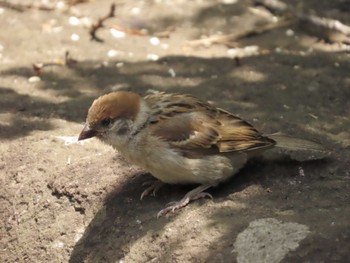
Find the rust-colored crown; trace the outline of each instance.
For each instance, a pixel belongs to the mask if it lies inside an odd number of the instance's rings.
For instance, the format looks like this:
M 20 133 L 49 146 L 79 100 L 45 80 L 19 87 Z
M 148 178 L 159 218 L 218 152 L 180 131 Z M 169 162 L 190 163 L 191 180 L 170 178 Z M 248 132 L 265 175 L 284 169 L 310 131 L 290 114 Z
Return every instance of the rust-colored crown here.
M 140 107 L 141 97 L 137 94 L 132 92 L 122 91 L 117 91 L 102 96 L 96 99 L 93 103 L 89 110 L 87 118 L 87 123 L 92 126 L 97 123 L 106 118 L 114 119 L 117 118 L 125 118 L 135 120 L 139 111 Z

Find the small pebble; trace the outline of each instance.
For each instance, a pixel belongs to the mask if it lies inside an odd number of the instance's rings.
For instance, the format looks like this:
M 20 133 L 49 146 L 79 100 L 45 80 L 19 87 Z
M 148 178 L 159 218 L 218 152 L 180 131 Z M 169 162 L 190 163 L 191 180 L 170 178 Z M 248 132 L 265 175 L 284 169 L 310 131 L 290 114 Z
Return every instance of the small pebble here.
M 170 68 L 168 71 L 171 76 L 172 77 L 176 77 L 176 73 L 175 73 L 174 69 Z
M 66 7 L 66 5 L 64 1 L 60 1 L 56 4 L 56 8 L 60 10 L 64 10 Z
M 134 15 L 139 15 L 141 13 L 141 9 L 138 7 L 133 7 L 131 10 L 131 14 Z
M 27 80 L 31 83 L 35 83 L 41 81 L 41 78 L 38 76 L 33 76 L 31 77 Z
M 63 248 L 64 247 L 64 243 L 62 242 L 58 242 L 57 245 L 58 248 Z
M 280 90 L 286 90 L 287 88 L 288 87 L 282 84 L 280 85 L 279 86 Z
M 157 61 L 159 58 L 159 56 L 155 54 L 147 54 L 147 60 L 153 61 Z
M 152 45 L 156 46 L 160 44 L 160 42 L 159 38 L 155 37 L 151 37 L 150 40 L 149 40 Z
M 117 39 L 124 38 L 125 38 L 126 34 L 127 33 L 114 29 L 110 29 L 110 32 L 114 38 L 119 38 Z
M 277 23 L 279 20 L 277 16 L 274 16 L 271 18 L 272 22 Z
M 112 49 L 108 51 L 107 56 L 109 57 L 113 57 L 117 56 L 119 52 L 116 50 Z
M 81 40 L 80 39 L 80 36 L 79 35 L 74 33 L 74 34 L 71 35 L 71 40 L 76 42 L 77 41 Z
M 238 57 L 244 57 L 256 55 L 259 53 L 259 47 L 254 45 L 250 46 L 248 46 L 241 48 L 232 48 L 227 50 L 228 55 L 233 58 Z
M 233 4 L 237 3 L 237 0 L 222 0 L 220 1 L 224 4 Z
M 309 116 L 315 119 L 319 119 L 317 118 L 319 117 L 311 113 L 309 113 Z
M 80 22 L 79 18 L 75 17 L 76 16 L 73 16 L 69 17 L 69 24 L 73 26 L 77 26 L 81 23 Z
M 281 53 L 282 51 L 283 50 L 279 47 L 276 47 L 275 50 L 276 53 Z
M 293 30 L 289 29 L 287 30 L 286 31 L 286 35 L 290 37 L 293 36 L 295 35 L 293 34 L 295 34 Z

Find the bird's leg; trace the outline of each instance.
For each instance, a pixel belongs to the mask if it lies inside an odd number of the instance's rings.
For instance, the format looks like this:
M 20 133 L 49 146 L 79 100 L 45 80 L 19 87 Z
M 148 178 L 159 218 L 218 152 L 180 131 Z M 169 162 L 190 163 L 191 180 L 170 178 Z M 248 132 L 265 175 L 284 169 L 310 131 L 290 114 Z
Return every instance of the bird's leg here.
M 158 191 L 164 184 L 164 183 L 158 180 L 157 181 L 147 182 L 146 182 L 142 185 L 149 185 L 142 193 L 140 197 L 140 201 L 141 200 L 146 196 L 150 195 L 151 193 L 154 197 Z
M 198 199 L 206 197 L 213 199 L 213 198 L 208 192 L 202 192 L 214 185 L 200 185 L 186 194 L 180 201 L 171 202 L 167 204 L 165 208 L 158 212 L 157 216 L 158 218 L 165 215 L 170 212 L 174 212 L 176 210 L 186 206 L 189 202 Z

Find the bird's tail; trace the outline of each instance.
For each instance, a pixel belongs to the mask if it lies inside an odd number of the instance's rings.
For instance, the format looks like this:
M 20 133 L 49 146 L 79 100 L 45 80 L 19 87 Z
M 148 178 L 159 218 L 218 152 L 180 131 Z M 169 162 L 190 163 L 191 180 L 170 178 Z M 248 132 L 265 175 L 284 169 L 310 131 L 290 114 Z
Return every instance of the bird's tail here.
M 294 159 L 299 161 L 310 160 L 321 159 L 325 157 L 329 154 L 325 147 L 318 143 L 311 141 L 303 139 L 292 137 L 277 133 L 275 134 L 268 135 L 268 137 L 276 141 L 276 147 L 282 152 L 289 155 Z

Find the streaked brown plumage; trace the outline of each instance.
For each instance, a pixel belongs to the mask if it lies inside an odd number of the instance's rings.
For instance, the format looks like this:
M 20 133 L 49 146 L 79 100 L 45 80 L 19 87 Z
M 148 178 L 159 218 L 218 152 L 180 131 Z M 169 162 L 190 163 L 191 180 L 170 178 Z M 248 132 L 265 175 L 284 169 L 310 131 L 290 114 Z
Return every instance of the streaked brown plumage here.
M 78 139 L 85 139 L 95 136 L 113 147 L 128 160 L 144 168 L 161 181 L 166 183 L 181 184 L 201 184 L 190 192 L 181 200 L 172 204 L 159 212 L 159 216 L 184 206 L 191 200 L 210 195 L 203 191 L 228 179 L 240 170 L 249 158 L 275 146 L 292 146 L 296 149 L 303 148 L 318 151 L 323 151 L 322 147 L 315 143 L 299 139 L 289 139 L 284 136 L 274 136 L 278 141 L 263 135 L 247 122 L 232 114 L 189 95 L 159 93 L 142 98 L 134 92 L 118 91 L 102 96 L 94 101 L 88 113 L 86 124 Z M 144 191 L 140 198 L 159 189 L 159 182 Z

